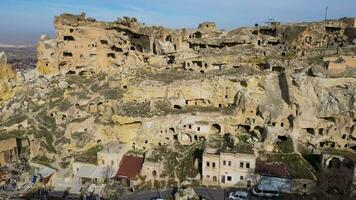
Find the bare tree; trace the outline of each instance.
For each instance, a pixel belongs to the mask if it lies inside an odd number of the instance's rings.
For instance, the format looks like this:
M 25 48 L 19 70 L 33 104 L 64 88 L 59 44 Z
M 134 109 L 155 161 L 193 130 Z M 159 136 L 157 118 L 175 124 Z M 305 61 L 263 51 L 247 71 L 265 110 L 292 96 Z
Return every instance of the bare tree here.
M 103 172 L 102 171 L 103 175 L 103 176 L 105 180 L 106 183 L 112 176 L 113 178 L 114 172 L 114 168 L 113 170 L 112 166 L 106 165 L 108 166 L 105 166 Z

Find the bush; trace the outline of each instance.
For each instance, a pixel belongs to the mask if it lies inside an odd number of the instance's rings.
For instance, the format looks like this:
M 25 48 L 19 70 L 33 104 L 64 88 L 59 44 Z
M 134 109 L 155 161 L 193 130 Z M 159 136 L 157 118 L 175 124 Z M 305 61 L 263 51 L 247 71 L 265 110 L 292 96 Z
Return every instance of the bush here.
M 80 154 L 75 155 L 74 157 L 75 161 L 89 163 L 93 164 L 97 164 L 97 152 L 101 151 L 104 148 L 100 145 L 97 145 Z

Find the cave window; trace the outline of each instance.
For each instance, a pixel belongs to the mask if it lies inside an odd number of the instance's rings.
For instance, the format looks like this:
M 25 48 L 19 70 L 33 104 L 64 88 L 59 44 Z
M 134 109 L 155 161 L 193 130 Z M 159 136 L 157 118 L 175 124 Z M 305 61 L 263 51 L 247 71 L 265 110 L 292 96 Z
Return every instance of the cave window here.
M 70 29 L 70 33 L 72 33 L 74 30 L 75 29 Z
M 113 53 L 109 53 L 108 52 L 107 57 L 111 58 L 109 57 L 113 58 L 116 58 L 115 54 Z
M 171 36 L 167 36 L 165 40 L 167 41 L 165 42 L 172 42 L 172 40 Z
M 70 70 L 65 74 L 76 74 L 76 72 L 72 70 Z
M 318 133 L 320 134 L 318 135 L 323 135 L 324 128 L 323 130 L 323 128 L 319 128 Z
M 106 40 L 100 40 L 101 44 L 108 44 L 108 41 Z
M 157 55 L 157 52 L 156 45 L 157 44 L 153 43 L 153 54 Z
M 281 123 L 281 127 L 285 126 L 284 125 L 284 123 Z
M 176 109 L 182 109 L 182 107 L 178 105 L 177 105 L 172 106 Z
M 288 140 L 288 136 L 282 135 L 283 136 L 278 136 L 278 139 L 282 141 L 287 141 Z
M 74 37 L 72 36 L 64 36 L 63 39 L 65 41 L 74 41 Z
M 242 124 L 238 125 L 239 130 L 240 129 L 242 128 L 246 131 L 248 131 L 252 128 L 248 125 L 240 125 Z
M 201 61 L 193 61 L 193 64 L 199 67 L 202 67 L 203 66 L 203 62 Z
M 188 126 L 190 130 L 192 127 L 191 125 Z
M 147 142 L 149 141 L 145 140 L 145 144 L 149 143 Z
M 133 45 L 132 47 L 131 45 L 130 50 L 135 51 L 136 49 Z
M 200 127 L 197 127 L 197 131 L 200 131 Z
M 72 57 L 73 56 L 71 52 L 63 52 L 63 56 L 68 57 Z
M 313 128 L 307 128 L 306 131 L 311 134 L 314 135 L 315 135 L 315 132 Z
M 173 135 L 173 139 L 176 140 L 178 140 L 178 135 L 176 134 L 177 135 Z
M 194 135 L 194 140 L 198 141 L 198 136 L 196 135 Z
M 202 33 L 198 31 L 199 32 L 195 32 L 194 34 L 194 38 L 202 38 Z
M 117 52 L 123 52 L 123 49 L 115 46 L 115 45 L 111 47 L 111 50 Z
M 272 71 L 281 72 L 285 71 L 284 67 L 278 66 L 274 66 L 273 68 L 272 66 Z
M 157 173 L 154 169 L 152 172 L 153 177 L 154 176 L 158 175 L 157 174 Z

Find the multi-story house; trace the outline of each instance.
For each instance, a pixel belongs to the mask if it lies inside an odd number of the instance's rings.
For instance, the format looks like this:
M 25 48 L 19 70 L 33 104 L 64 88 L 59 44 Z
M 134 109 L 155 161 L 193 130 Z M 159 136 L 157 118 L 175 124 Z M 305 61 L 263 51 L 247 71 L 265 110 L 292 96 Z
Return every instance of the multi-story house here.
M 203 154 L 202 173 L 203 185 L 215 185 L 228 187 L 232 186 L 237 187 L 249 187 L 255 184 L 257 180 L 257 176 L 255 174 L 255 169 L 256 157 L 250 147 L 244 145 L 242 146 L 240 145 L 233 148 L 224 148 L 220 149 L 212 148 L 207 148 Z

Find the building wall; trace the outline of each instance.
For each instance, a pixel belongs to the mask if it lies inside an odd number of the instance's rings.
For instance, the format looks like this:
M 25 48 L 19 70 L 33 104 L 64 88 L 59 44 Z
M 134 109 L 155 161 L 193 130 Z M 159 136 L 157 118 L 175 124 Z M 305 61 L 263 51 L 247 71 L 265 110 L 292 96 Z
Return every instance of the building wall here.
M 0 166 L 2 166 L 6 163 L 5 156 L 5 152 L 1 152 L 0 155 Z
M 356 18 L 346 18 L 348 19 L 344 19 L 343 22 L 349 26 L 352 27 L 356 27 Z
M 292 179 L 291 187 L 291 191 L 292 193 L 301 194 L 311 194 L 314 190 L 316 186 L 316 181 L 308 179 Z
M 17 145 L 16 138 L 11 138 L 4 140 L 0 141 L 0 152 L 9 150 L 17 147 Z
M 154 180 L 161 179 L 161 176 L 163 172 L 164 168 L 164 166 L 162 162 L 157 162 L 149 161 L 145 160 L 145 161 L 143 164 L 140 174 L 141 176 L 145 176 L 146 178 L 146 180 Z
M 203 158 L 203 167 L 202 165 L 203 173 L 203 184 L 208 185 L 218 185 L 227 187 L 232 186 L 244 187 L 253 185 L 256 183 L 257 177 L 254 172 L 255 170 L 255 155 L 251 154 L 231 153 L 224 153 L 216 154 L 204 153 Z
M 18 160 L 18 152 L 16 138 L 11 138 L 4 140 L 0 141 L 0 166 L 2 166 L 7 163 L 12 163 L 10 162 Z
M 220 178 L 220 155 L 203 153 L 202 170 L 202 174 L 203 184 L 206 185 L 219 185 L 220 183 L 219 176 Z
M 122 159 L 123 156 L 125 152 L 123 151 L 119 153 L 111 153 L 99 152 L 97 153 L 98 165 L 102 165 L 111 166 L 114 168 L 118 168 Z

